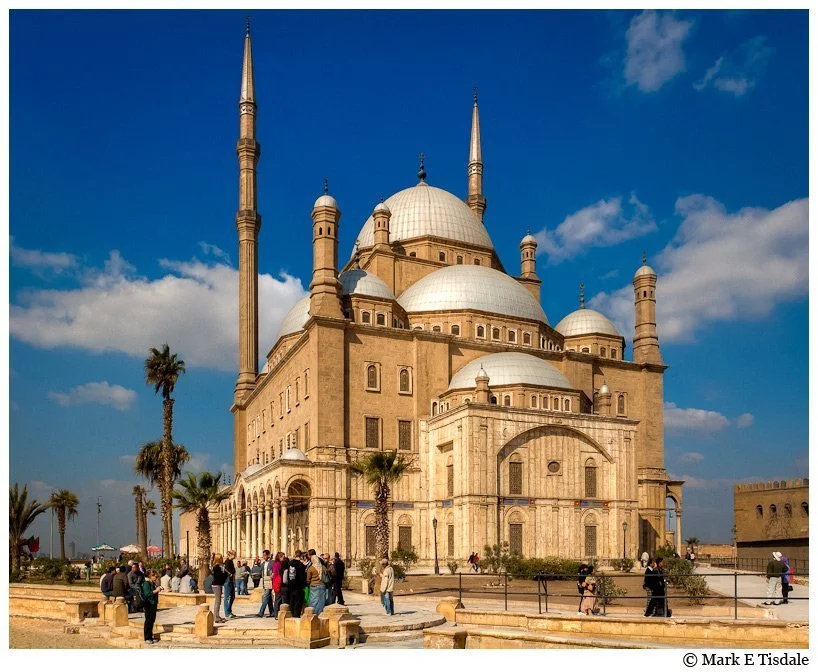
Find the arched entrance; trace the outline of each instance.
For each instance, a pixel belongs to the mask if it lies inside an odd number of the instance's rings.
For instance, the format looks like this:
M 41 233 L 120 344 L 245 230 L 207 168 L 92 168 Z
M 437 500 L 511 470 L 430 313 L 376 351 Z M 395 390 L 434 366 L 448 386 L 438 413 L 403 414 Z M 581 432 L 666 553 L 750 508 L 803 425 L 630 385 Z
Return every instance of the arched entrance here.
M 665 522 L 665 545 L 673 547 L 677 553 L 681 555 L 682 543 L 681 516 L 681 507 L 673 495 L 667 495 L 665 501 L 665 507 L 666 511 Z
M 309 484 L 301 479 L 291 482 L 287 490 L 287 526 L 288 532 L 287 547 L 287 553 L 290 558 L 295 550 L 308 550 L 310 542 L 309 527 L 309 506 L 311 491 Z

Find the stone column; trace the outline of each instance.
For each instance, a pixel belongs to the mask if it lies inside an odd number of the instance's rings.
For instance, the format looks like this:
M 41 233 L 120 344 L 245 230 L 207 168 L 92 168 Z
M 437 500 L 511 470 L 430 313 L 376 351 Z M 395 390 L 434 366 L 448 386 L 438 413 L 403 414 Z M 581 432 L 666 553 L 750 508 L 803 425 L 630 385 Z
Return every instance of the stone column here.
M 250 514 L 250 524 L 248 527 L 248 534 L 250 541 L 249 545 L 251 556 L 255 557 L 258 553 L 257 532 L 257 518 L 256 511 L 254 508 Z
M 288 540 L 287 511 L 287 502 L 286 498 L 281 498 L 281 538 L 282 550 L 289 556 Z
M 238 549 L 238 544 L 236 530 L 237 532 L 237 518 L 235 514 L 231 514 L 229 522 L 229 534 L 230 540 L 229 544 L 231 548 L 240 552 L 240 549 Z
M 225 519 L 223 515 L 220 515 L 217 530 L 218 528 L 218 540 L 219 552 L 225 554 Z
M 270 550 L 274 553 L 284 549 L 280 546 L 279 523 L 279 512 L 280 500 L 274 500 L 272 507 L 272 536 L 271 547 L 276 547 L 275 549 L 271 548 Z
M 256 551 L 256 555 L 261 555 L 263 548 L 263 506 L 259 505 L 256 510 L 256 532 L 255 537 Z
M 676 542 L 675 546 L 676 548 L 676 552 L 682 557 L 684 557 L 685 553 L 682 548 L 683 539 L 682 534 L 682 526 L 681 513 L 677 508 L 676 513 Z
M 244 529 L 245 535 L 245 554 L 248 559 L 252 559 L 251 540 L 250 532 L 251 522 L 251 514 L 249 506 L 245 510 L 245 525 Z
M 263 545 L 269 549 L 273 556 L 275 553 L 274 544 L 272 543 L 270 535 L 270 523 L 271 503 L 267 501 L 264 508 L 264 536 L 263 534 L 264 541 Z

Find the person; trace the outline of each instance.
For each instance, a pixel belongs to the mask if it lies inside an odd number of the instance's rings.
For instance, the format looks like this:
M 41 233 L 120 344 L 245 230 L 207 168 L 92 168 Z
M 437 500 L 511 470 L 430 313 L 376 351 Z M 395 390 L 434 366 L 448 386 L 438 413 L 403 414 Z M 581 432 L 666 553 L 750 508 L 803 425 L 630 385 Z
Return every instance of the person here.
M 688 561 L 692 561 L 690 548 L 689 550 L 688 548 L 687 551 L 685 555 L 685 559 Z
M 783 605 L 788 603 L 788 595 L 792 588 L 790 579 L 791 569 L 789 559 L 783 555 L 781 557 L 781 561 L 785 568 L 785 572 L 781 576 L 782 601 Z
M 276 553 L 276 561 L 274 564 L 273 588 L 275 596 L 274 601 L 274 618 L 277 619 L 281 605 L 284 601 L 287 594 L 287 586 L 286 581 L 289 571 L 289 560 L 283 552 Z
M 114 575 L 112 583 L 112 597 L 116 598 L 121 597 L 125 599 L 128 604 L 129 611 L 131 611 L 131 597 L 128 582 L 127 566 L 123 565 L 119 567 L 118 572 Z
M 585 563 L 581 563 L 578 570 L 577 587 L 580 598 L 578 606 L 578 615 L 583 615 L 582 608 L 582 599 L 584 594 L 586 577 L 591 573 L 591 568 Z
M 214 578 L 212 572 L 206 576 L 203 585 L 203 589 L 205 594 L 214 594 L 213 586 L 213 582 Z M 183 582 L 185 580 L 183 577 Z
M 647 568 L 649 563 L 650 557 L 647 551 L 642 552 L 640 560 L 642 568 L 645 569 Z
M 111 566 L 103 575 L 100 584 L 100 589 L 103 595 L 107 598 L 113 597 L 113 584 L 116 568 L 115 566 Z
M 222 623 L 226 622 L 226 618 L 221 617 L 220 611 L 223 593 L 223 589 L 227 579 L 227 574 L 224 568 L 224 557 L 220 554 L 215 554 L 213 559 L 212 580 L 212 589 L 214 596 L 214 606 L 213 610 L 216 623 Z
M 344 605 L 343 588 L 343 584 L 345 573 L 345 563 L 341 560 L 339 552 L 335 552 L 334 557 L 331 562 L 332 564 L 332 581 L 331 594 L 329 602 L 331 604 L 336 603 L 340 605 Z
M 189 572 L 189 567 L 186 561 L 183 559 L 180 564 L 179 569 L 177 573 L 180 579 L 187 575 Z
M 168 566 L 162 576 L 160 582 L 160 584 L 164 592 L 171 592 L 171 584 L 172 576 L 171 578 L 172 571 Z
M 669 616 L 671 612 L 667 609 L 666 598 L 666 582 L 663 571 L 663 557 L 658 557 L 654 560 L 650 561 L 648 570 L 646 570 L 643 586 L 648 590 L 650 597 L 645 614 L 646 617 L 655 616 Z
M 480 559 L 479 555 L 476 551 L 474 554 L 474 563 L 473 568 L 476 573 L 480 573 Z
M 767 600 L 762 604 L 773 606 L 781 603 L 776 601 L 777 595 L 781 593 L 781 589 L 782 577 L 786 570 L 786 566 L 781 562 L 782 554 L 777 551 L 772 553 L 772 560 L 769 561 L 766 568 L 767 588 Z
M 580 612 L 589 616 L 598 612 L 597 606 L 596 585 L 596 577 L 589 575 L 585 578 L 584 587 L 583 598 L 580 604 Z
M 273 563 L 270 558 L 270 551 L 265 549 L 262 554 L 263 558 L 261 578 L 261 586 L 264 591 L 260 609 L 256 616 L 260 618 L 264 617 L 265 609 L 269 609 L 269 618 L 275 617 L 274 606 L 273 588 L 272 584 L 273 572 Z
M 145 615 L 144 628 L 143 633 L 145 642 L 151 644 L 156 642 L 153 637 L 153 628 L 155 623 L 158 604 L 158 593 L 163 590 L 160 584 L 158 574 L 155 570 L 151 570 L 148 575 L 139 586 L 142 594 Z
M 304 603 L 304 590 L 306 586 L 306 569 L 302 561 L 302 551 L 296 550 L 293 559 L 289 562 L 287 580 L 287 603 L 289 604 L 293 617 L 300 617 Z
M 188 573 L 182 578 L 177 577 L 173 580 L 179 580 L 179 591 L 177 592 L 188 594 L 193 593 L 197 593 L 198 591 L 196 582 L 192 575 Z M 212 582 L 212 574 L 208 577 Z M 212 588 L 208 593 L 212 595 Z
M 473 569 L 475 552 L 471 552 L 467 560 L 467 564 Z
M 695 566 L 696 559 L 696 555 L 694 550 L 692 548 L 690 554 L 690 559 L 691 563 Z
M 249 588 L 253 589 L 257 588 L 261 584 L 262 568 L 261 560 L 257 557 L 255 560 L 250 572 L 250 577 L 252 580 L 252 584 Z
M 380 590 L 382 603 L 386 611 L 387 615 L 394 615 L 394 600 L 393 596 L 394 590 L 394 570 L 387 559 L 383 558 L 380 562 L 382 568 L 381 571 Z
M 139 570 L 138 564 L 132 561 L 129 561 L 130 570 L 127 576 L 130 598 L 131 596 L 131 603 L 133 606 L 133 611 L 141 611 L 141 594 L 138 599 L 134 599 L 134 598 L 145 578 L 143 574 Z
M 90 581 L 92 564 L 90 560 L 85 563 L 86 580 Z
M 309 549 L 308 554 L 310 562 L 306 572 L 307 580 L 307 584 L 310 589 L 308 605 L 313 608 L 315 615 L 320 615 L 324 608 L 326 601 L 326 587 L 325 583 L 327 576 L 326 568 L 323 561 L 316 553 L 314 549 Z
M 181 592 L 181 585 L 182 581 L 177 572 L 171 579 L 170 587 L 171 592 L 176 593 Z
M 249 570 L 245 575 L 245 565 L 242 560 L 239 560 L 236 569 L 236 595 L 244 595 L 248 594 L 246 589 L 247 581 L 246 575 L 249 575 Z
M 235 599 L 236 590 L 235 585 L 236 568 L 234 562 L 236 555 L 234 549 L 227 552 L 227 559 L 224 564 L 224 567 L 227 577 L 224 587 L 224 594 L 225 614 L 227 618 L 236 618 L 232 611 L 232 606 Z

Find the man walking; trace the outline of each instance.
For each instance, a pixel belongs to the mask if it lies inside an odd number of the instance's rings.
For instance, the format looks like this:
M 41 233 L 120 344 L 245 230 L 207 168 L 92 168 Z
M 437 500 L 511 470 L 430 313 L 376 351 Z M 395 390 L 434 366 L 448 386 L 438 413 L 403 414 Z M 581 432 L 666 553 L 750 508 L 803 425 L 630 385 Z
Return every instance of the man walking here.
M 330 603 L 336 603 L 340 605 L 345 605 L 344 601 L 342 589 L 345 572 L 345 563 L 341 560 L 339 552 L 335 552 L 334 557 L 331 562 L 332 572 L 332 579 Z
M 782 575 L 788 570 L 781 560 L 782 554 L 776 551 L 772 553 L 772 560 L 769 561 L 766 569 L 767 587 L 767 600 L 762 603 L 771 606 L 781 604 L 775 600 L 781 592 L 781 585 Z
M 386 611 L 387 615 L 394 615 L 394 601 L 393 597 L 394 587 L 394 571 L 386 558 L 381 560 L 382 569 L 381 573 L 380 590 L 382 602 Z
M 300 550 L 296 550 L 294 557 L 289 564 L 287 582 L 287 601 L 290 607 L 293 617 L 300 617 L 304 604 L 304 590 L 306 586 L 306 568 L 302 560 L 303 554 Z
M 224 600 L 225 616 L 228 618 L 236 618 L 232 611 L 232 606 L 234 602 L 236 593 L 236 567 L 234 563 L 236 552 L 230 549 L 227 554 L 227 558 L 224 564 L 224 568 L 227 575 L 226 581 L 224 587 Z
M 264 591 L 260 610 L 256 617 L 264 617 L 265 609 L 269 609 L 269 617 L 274 618 L 272 579 L 272 568 L 273 564 L 270 558 L 270 550 L 263 550 L 263 561 L 261 567 L 261 586 Z
M 666 600 L 666 583 L 662 569 L 663 565 L 663 558 L 659 557 L 650 561 L 645 573 L 645 577 L 643 585 L 649 592 L 650 597 L 645 614 L 646 617 L 655 616 L 668 616 Z

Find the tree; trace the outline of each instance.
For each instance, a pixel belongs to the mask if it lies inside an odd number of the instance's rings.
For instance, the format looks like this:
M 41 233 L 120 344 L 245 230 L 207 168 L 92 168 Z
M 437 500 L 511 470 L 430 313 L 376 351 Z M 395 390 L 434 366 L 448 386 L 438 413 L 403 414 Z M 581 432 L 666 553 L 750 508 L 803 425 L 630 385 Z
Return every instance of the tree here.
M 47 504 L 40 503 L 36 499 L 28 500 L 27 485 L 20 491 L 17 482 L 9 490 L 9 522 L 10 566 L 13 571 L 19 571 L 21 566 L 20 559 L 20 553 L 21 541 L 29 527 L 33 524 L 35 519 L 49 508 Z
M 62 489 L 57 492 L 52 494 L 48 503 L 51 508 L 56 511 L 58 520 L 58 528 L 60 539 L 60 556 L 62 561 L 66 561 L 65 544 L 65 534 L 67 521 L 73 520 L 78 514 L 79 501 L 76 495 L 67 489 Z
M 138 451 L 135 464 L 135 471 L 147 479 L 151 486 L 159 486 L 163 475 L 162 450 L 162 441 L 146 442 Z M 182 444 L 174 444 L 174 451 L 173 455 L 174 463 L 173 470 L 174 482 L 180 479 L 182 467 L 189 461 L 191 456 Z
M 388 504 L 391 484 L 395 483 L 411 465 L 411 461 L 406 461 L 402 456 L 398 457 L 396 451 L 389 452 L 374 452 L 366 454 L 363 458 L 350 465 L 352 471 L 363 476 L 367 483 L 374 486 L 375 492 L 376 540 L 376 554 L 378 558 L 388 558 L 389 538 L 389 519 Z
M 700 543 L 699 537 L 691 536 L 684 540 L 685 544 L 692 549 L 695 549 Z
M 220 486 L 221 473 L 213 474 L 209 472 L 202 472 L 197 476 L 188 472 L 185 478 L 179 482 L 179 489 L 173 491 L 173 498 L 176 507 L 184 512 L 195 513 L 197 522 L 197 544 L 199 568 L 199 586 L 203 586 L 207 576 L 211 553 L 211 539 L 210 530 L 209 507 L 219 504 L 230 496 L 229 490 Z
M 149 542 L 148 535 L 148 524 L 147 526 L 148 515 L 156 515 L 156 505 L 154 501 L 146 498 L 143 501 L 142 513 L 143 517 L 142 522 L 143 538 L 142 542 L 144 546 L 147 555 L 147 547 Z
M 143 558 L 147 558 L 146 551 L 146 546 L 143 546 L 143 528 L 144 512 L 143 514 L 145 488 L 138 485 L 133 487 L 132 494 L 134 495 L 135 503 L 136 537 L 137 544 L 140 548 L 140 552 Z

